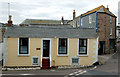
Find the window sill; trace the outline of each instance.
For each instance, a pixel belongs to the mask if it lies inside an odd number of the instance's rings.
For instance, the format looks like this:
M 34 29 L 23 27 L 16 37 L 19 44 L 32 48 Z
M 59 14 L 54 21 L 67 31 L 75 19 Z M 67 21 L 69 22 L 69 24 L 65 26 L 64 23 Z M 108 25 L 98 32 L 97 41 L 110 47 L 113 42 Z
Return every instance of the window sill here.
M 67 58 L 68 54 L 64 55 L 65 54 L 59 54 L 56 56 L 66 56 Z
M 32 64 L 32 66 L 39 66 L 39 64 Z
M 83 54 L 77 56 L 83 56 L 88 57 L 87 53 L 86 55 L 81 55 Z
M 18 54 L 18 56 L 26 56 L 27 57 L 31 55 L 29 54 Z

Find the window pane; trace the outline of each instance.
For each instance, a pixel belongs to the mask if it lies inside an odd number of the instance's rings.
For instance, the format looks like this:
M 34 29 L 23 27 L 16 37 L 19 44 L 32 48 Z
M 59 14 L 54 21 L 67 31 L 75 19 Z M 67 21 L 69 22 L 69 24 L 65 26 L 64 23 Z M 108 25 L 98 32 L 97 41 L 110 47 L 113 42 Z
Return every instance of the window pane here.
M 80 60 L 77 58 L 72 58 L 72 63 L 80 63 L 78 61 Z
M 86 53 L 86 47 L 80 47 L 80 53 Z
M 86 46 L 86 40 L 84 40 L 84 46 Z
M 66 53 L 66 47 L 59 47 L 59 53 Z
M 27 46 L 21 46 L 21 53 L 27 53 Z
M 79 39 L 79 54 L 87 54 L 87 39 Z
M 38 63 L 38 58 L 33 58 L 33 63 Z
M 19 48 L 19 54 L 28 54 L 28 38 L 20 38 L 19 43 L 20 41 Z
M 63 54 L 67 54 L 67 39 L 61 38 L 59 40 L 59 48 L 58 53 Z
M 114 49 L 115 45 L 115 41 L 111 39 L 110 40 L 110 46 L 109 44 L 110 49 Z

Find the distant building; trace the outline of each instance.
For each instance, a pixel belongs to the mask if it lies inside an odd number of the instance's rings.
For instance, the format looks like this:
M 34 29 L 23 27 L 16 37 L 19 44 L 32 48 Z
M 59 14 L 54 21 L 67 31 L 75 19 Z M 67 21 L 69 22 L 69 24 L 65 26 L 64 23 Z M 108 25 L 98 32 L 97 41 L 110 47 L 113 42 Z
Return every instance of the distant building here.
M 117 26 L 116 34 L 117 38 L 117 42 L 120 42 L 120 26 Z
M 118 3 L 118 24 L 120 24 L 120 0 Z
M 58 25 L 63 24 L 61 25 L 66 24 L 68 24 L 66 23 L 70 20 L 64 20 L 63 16 L 61 20 L 52 20 L 38 19 L 27 19 L 25 20 L 21 23 L 19 24 L 22 26 L 37 25 L 50 25 L 50 24 L 54 25 Z
M 97 33 L 99 37 L 99 48 L 100 46 L 99 50 L 99 54 L 106 53 L 111 53 L 115 51 L 116 51 L 115 42 L 116 44 L 116 16 L 111 12 L 109 10 L 108 5 L 106 9 L 103 5 L 100 6 L 92 10 L 80 15 L 81 16 L 76 17 L 72 20 L 68 22 L 69 24 L 73 25 L 73 27 L 88 28 L 94 28 Z M 74 15 L 75 13 L 73 12 L 73 16 L 76 16 Z

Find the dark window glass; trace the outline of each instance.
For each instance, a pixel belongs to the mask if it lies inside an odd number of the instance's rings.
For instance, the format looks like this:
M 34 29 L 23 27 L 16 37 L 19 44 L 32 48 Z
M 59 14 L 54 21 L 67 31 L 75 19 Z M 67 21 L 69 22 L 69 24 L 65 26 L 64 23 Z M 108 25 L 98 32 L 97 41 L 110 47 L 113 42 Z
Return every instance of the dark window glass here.
M 60 38 L 59 40 L 59 44 L 58 53 L 61 54 L 67 54 L 67 38 Z
M 79 63 L 79 58 L 72 58 L 72 63 Z
M 114 49 L 115 47 L 115 40 L 114 39 L 110 39 L 109 42 L 110 43 L 109 46 L 110 49 Z
M 19 54 L 28 54 L 28 38 L 20 38 L 19 41 Z
M 38 58 L 33 58 L 33 63 L 37 64 L 38 62 Z
M 79 54 L 87 54 L 87 39 L 79 39 Z

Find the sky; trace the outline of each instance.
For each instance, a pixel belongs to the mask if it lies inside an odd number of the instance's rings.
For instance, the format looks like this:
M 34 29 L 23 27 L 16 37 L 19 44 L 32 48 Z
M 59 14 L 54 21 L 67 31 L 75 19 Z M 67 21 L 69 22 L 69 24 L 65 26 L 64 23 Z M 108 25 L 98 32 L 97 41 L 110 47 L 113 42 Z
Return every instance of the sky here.
M 13 16 L 12 17 L 13 24 L 19 24 L 25 20 L 26 19 L 46 19 L 51 20 L 49 19 L 56 20 L 61 20 L 62 16 L 63 16 L 65 20 L 71 20 L 73 17 L 73 10 L 77 11 L 76 12 L 76 16 L 82 15 L 81 14 L 91 10 L 102 5 L 104 5 L 106 8 L 108 4 L 108 6 L 110 11 L 117 16 L 118 16 L 118 3 L 120 0 L 0 0 L 0 22 L 3 23 L 7 23 L 8 19 L 8 16 L 9 14 Z M 10 12 L 8 12 L 8 3 L 10 3 Z

